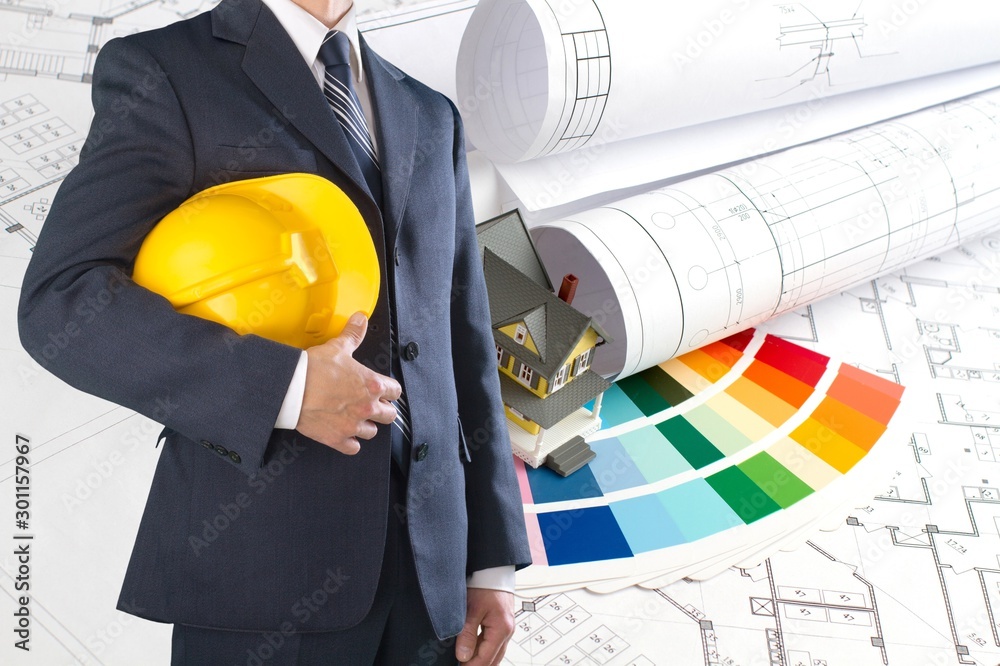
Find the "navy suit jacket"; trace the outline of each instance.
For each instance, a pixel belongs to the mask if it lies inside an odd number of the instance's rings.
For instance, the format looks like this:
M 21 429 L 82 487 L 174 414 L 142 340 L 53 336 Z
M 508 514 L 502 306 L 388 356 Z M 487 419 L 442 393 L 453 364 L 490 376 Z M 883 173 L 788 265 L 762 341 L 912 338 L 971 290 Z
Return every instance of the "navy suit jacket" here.
M 135 255 L 150 228 L 191 195 L 224 181 L 288 172 L 316 172 L 342 187 L 357 203 L 374 239 L 382 271 L 381 296 L 356 359 L 385 375 L 389 370 L 386 261 L 394 261 L 399 343 L 418 342 L 419 356 L 401 362 L 415 445 L 428 444 L 426 459 L 410 463 L 406 511 L 394 511 L 408 523 L 420 584 L 436 632 L 441 638 L 461 631 L 465 613 L 465 576 L 472 571 L 503 565 L 526 566 L 530 560 L 500 394 L 485 285 L 477 246 L 460 117 L 451 101 L 401 72 L 362 44 L 363 65 L 372 95 L 384 190 L 382 212 L 363 186 L 363 177 L 316 81 L 277 19 L 259 0 L 225 0 L 211 12 L 172 25 L 108 42 L 96 60 L 93 85 L 94 119 L 78 164 L 58 191 L 25 275 L 17 317 L 22 344 L 44 367 L 76 387 L 135 410 L 164 424 L 163 446 L 120 596 L 119 609 L 153 620 L 230 629 L 315 631 L 347 627 L 362 619 L 374 598 L 386 532 L 390 454 L 388 425 L 355 456 L 345 456 L 298 433 L 273 427 L 301 350 L 174 311 L 166 300 L 130 280 Z

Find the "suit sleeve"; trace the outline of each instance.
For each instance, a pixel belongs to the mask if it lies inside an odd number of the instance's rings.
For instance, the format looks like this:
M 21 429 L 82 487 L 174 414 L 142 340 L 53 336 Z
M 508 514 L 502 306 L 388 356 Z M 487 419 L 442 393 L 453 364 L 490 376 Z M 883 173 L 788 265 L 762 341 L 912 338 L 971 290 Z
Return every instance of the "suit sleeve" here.
M 192 194 L 194 155 L 190 130 L 169 78 L 149 52 L 130 38 L 109 41 L 96 60 L 92 93 L 95 115 L 79 161 L 58 191 L 25 273 L 18 309 L 18 328 L 22 345 L 37 362 L 70 385 L 142 413 L 196 442 L 206 441 L 240 455 L 242 471 L 253 474 L 260 465 L 281 404 L 301 351 L 251 334 L 242 336 L 219 324 L 176 312 L 166 299 L 132 282 L 133 261 L 145 236 L 159 220 Z
M 451 104 L 455 125 L 453 151 L 457 210 L 453 294 L 451 309 L 451 330 L 460 419 L 472 460 L 466 464 L 466 497 L 469 527 L 467 570 L 471 572 L 507 565 L 523 568 L 531 563 L 519 490 L 513 467 L 513 459 L 501 395 L 485 280 L 477 241 L 461 119 L 456 108 Z

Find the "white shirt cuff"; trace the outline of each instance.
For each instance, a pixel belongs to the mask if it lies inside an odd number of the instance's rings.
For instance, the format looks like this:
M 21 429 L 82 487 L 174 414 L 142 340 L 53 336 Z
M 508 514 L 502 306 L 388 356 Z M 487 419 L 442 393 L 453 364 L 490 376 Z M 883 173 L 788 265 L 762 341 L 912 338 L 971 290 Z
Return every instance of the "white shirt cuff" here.
M 282 429 L 295 429 L 298 422 L 303 402 L 306 379 L 308 354 L 302 351 L 284 399 L 280 408 L 274 428 Z
M 515 589 L 515 566 L 509 565 L 480 570 L 472 573 L 467 580 L 467 587 L 474 588 L 490 589 L 509 592 L 513 593 Z

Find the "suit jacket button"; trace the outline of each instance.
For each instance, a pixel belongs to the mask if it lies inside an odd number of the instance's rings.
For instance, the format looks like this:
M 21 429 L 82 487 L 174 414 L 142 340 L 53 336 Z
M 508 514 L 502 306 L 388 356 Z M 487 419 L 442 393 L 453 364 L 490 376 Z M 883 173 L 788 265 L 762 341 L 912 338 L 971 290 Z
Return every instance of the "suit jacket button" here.
M 413 361 L 418 357 L 419 353 L 419 347 L 417 343 L 412 341 L 407 343 L 403 349 L 403 358 L 408 361 Z
M 207 440 L 202 440 L 199 442 L 203 445 L 202 446 L 209 449 L 213 449 L 214 445 L 210 442 Z
M 220 445 L 215 445 L 214 448 L 217 453 L 222 456 L 227 456 L 229 452 L 226 448 Z
M 238 464 L 241 463 L 241 459 L 240 455 L 236 452 L 234 451 L 230 451 L 228 455 L 229 457 L 233 462 Z
M 422 443 L 416 448 L 415 453 L 415 460 L 418 462 L 425 460 L 428 454 L 429 447 L 427 443 Z

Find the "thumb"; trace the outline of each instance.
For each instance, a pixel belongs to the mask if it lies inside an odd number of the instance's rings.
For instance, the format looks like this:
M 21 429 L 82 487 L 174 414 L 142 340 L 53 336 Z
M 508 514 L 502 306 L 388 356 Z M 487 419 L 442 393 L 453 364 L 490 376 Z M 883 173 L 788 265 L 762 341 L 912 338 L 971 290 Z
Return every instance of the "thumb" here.
M 482 617 L 478 617 L 479 614 L 470 610 L 466 622 L 456 639 L 456 657 L 458 661 L 463 663 L 469 661 L 474 655 L 476 651 L 478 640 L 478 631 Z
M 365 337 L 368 325 L 368 318 L 361 312 L 355 312 L 348 320 L 338 338 L 347 343 L 352 349 L 356 349 L 361 344 Z

